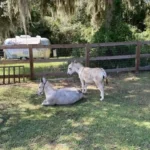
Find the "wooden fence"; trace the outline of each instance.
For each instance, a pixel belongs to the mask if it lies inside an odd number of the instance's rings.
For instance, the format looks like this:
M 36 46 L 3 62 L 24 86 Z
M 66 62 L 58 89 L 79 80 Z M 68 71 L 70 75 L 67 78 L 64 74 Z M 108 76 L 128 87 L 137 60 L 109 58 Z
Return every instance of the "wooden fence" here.
M 24 83 L 25 81 L 25 76 L 24 78 L 25 73 L 25 69 L 24 66 L 5 66 L 1 67 L 0 65 L 0 70 L 2 70 L 2 75 L 0 75 L 0 78 L 2 78 L 2 83 L 0 83 L 0 85 L 3 84 L 9 84 L 18 82 L 20 83 L 22 79 Z M 12 79 L 14 80 L 11 80 Z
M 26 77 L 30 77 L 30 79 L 34 79 L 34 78 L 39 76 L 42 74 L 35 74 L 34 69 L 34 62 L 42 63 L 45 62 L 58 62 L 69 61 L 72 59 L 68 58 L 63 59 L 55 58 L 43 60 L 39 60 L 33 59 L 33 53 L 32 49 L 35 48 L 53 48 L 57 49 L 72 48 L 85 48 L 85 57 L 79 58 L 79 60 L 84 60 L 86 66 L 89 66 L 90 62 L 90 61 L 101 60 L 114 60 L 114 59 L 118 60 L 125 59 L 129 59 L 134 58 L 135 60 L 135 67 L 125 68 L 107 69 L 105 70 L 108 72 L 116 72 L 129 71 L 133 71 L 137 72 L 140 70 L 150 70 L 150 66 L 140 67 L 140 58 L 150 58 L 150 54 L 141 54 L 141 46 L 145 44 L 150 44 L 150 41 L 135 41 L 131 42 L 119 42 L 101 43 L 96 43 L 90 44 L 91 43 L 82 44 L 54 44 L 47 46 L 46 44 L 45 46 L 41 45 L 16 45 L 6 46 L 4 45 L 0 46 L 0 49 L 20 49 L 25 48 L 29 49 L 29 60 L 2 60 L 1 59 L 0 64 L 23 63 L 29 63 L 30 65 L 30 73 L 29 75 L 25 75 Z M 120 46 L 128 46 L 131 45 L 135 45 L 136 47 L 136 53 L 132 55 L 128 55 L 112 56 L 106 56 L 94 57 L 90 57 L 90 52 L 91 48 L 103 47 Z M 56 73 L 50 73 L 50 72 L 46 75 L 54 74 Z M 61 73 L 59 72 L 57 73 L 61 75 Z

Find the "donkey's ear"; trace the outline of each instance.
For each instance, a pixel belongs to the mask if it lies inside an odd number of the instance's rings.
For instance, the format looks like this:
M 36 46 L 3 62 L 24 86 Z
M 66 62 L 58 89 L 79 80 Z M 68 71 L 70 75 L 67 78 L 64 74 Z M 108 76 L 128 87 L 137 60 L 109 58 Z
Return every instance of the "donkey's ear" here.
M 85 62 L 83 60 L 79 60 L 78 63 L 83 64 Z
M 77 63 L 77 60 L 74 60 L 74 63 Z
M 72 61 L 70 60 L 68 60 L 68 64 L 72 63 Z
M 44 76 L 42 79 L 43 83 L 46 83 L 46 78 Z
M 74 63 L 74 59 L 70 59 L 69 61 L 68 59 L 68 64 L 73 64 Z
M 43 80 L 44 79 L 40 78 L 40 82 L 43 82 Z

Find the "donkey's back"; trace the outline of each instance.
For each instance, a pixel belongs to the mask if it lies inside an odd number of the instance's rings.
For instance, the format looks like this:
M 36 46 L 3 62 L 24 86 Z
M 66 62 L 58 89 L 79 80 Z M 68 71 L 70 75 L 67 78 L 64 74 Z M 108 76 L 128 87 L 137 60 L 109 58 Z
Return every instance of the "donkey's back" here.
M 82 93 L 76 89 L 74 88 L 65 88 L 61 89 L 58 89 L 55 96 L 56 102 L 56 104 L 62 104 L 60 105 L 66 104 L 64 105 L 68 104 L 72 104 L 76 102 L 82 98 L 83 98 L 83 93 Z
M 86 83 L 98 82 L 102 82 L 105 77 L 107 80 L 107 75 L 104 69 L 102 68 L 94 68 L 84 67 L 80 74 L 79 73 L 79 77 L 83 79 Z

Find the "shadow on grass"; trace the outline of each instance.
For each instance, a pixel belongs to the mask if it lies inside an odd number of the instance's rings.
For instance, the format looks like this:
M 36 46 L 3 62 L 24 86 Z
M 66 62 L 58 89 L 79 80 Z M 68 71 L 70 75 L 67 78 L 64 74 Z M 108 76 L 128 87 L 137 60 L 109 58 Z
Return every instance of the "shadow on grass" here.
M 101 106 L 96 108 L 91 103 L 91 107 L 87 107 L 83 108 L 76 106 L 76 108 L 72 107 L 62 107 L 40 108 L 36 110 L 30 110 L 30 112 L 26 111 L 27 118 L 21 118 L 17 124 L 11 125 L 7 130 L 2 130 L 0 136 L 1 140 L 0 144 L 6 149 L 23 147 L 29 149 L 35 149 L 34 144 L 36 143 L 39 149 L 47 146 L 50 148 L 56 147 L 60 144 L 66 144 L 68 148 L 89 149 L 111 149 L 115 147 L 116 149 L 120 149 L 124 147 L 129 148 L 139 148 L 139 147 L 147 149 L 149 148 L 149 130 L 148 126 L 145 126 L 143 122 L 138 120 L 137 118 L 129 118 L 125 115 L 123 111 L 120 112 L 118 108 L 113 106 L 109 107 L 104 106 L 103 110 Z
M 26 97 L 25 101 L 34 106 L 34 108 L 27 108 L 23 109 L 16 104 L 14 109 L 10 110 L 14 113 L 9 113 L 10 109 L 2 114 L 12 115 L 0 126 L 0 145 L 3 149 L 7 150 L 15 148 L 30 149 L 64 149 L 84 149 L 88 150 L 97 149 L 107 150 L 114 149 L 118 150 L 125 149 L 142 149 L 146 150 L 150 149 L 150 140 L 149 125 L 150 127 L 149 119 L 150 119 L 149 115 L 150 111 L 149 92 L 150 86 L 148 82 L 146 82 L 150 80 L 141 77 L 137 80 L 133 80 L 129 78 L 125 80 L 119 81 L 116 82 L 116 78 L 110 82 L 109 86 L 110 87 L 106 86 L 105 94 L 106 93 L 104 102 L 100 102 L 99 97 L 99 91 L 90 89 L 88 90 L 87 99 L 74 104 L 75 105 L 64 106 L 42 107 L 40 105 L 45 96 L 36 98 L 31 92 L 30 96 Z M 142 101 L 142 105 L 139 103 Z

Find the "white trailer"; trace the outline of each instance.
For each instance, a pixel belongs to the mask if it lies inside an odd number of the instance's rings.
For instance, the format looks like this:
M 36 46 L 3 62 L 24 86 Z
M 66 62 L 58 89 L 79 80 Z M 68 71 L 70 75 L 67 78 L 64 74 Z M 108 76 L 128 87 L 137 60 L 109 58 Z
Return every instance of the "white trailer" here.
M 32 37 L 28 35 L 20 35 L 22 36 L 17 36 L 14 38 L 9 38 L 4 41 L 4 45 L 14 45 L 29 44 L 27 45 L 33 44 L 46 45 L 50 45 L 50 43 L 49 39 L 45 38 L 41 38 L 40 36 Z M 28 59 L 29 57 L 29 50 L 27 49 L 4 49 L 4 57 L 7 59 Z M 50 56 L 51 50 L 48 48 L 33 48 L 33 58 L 49 58 Z

